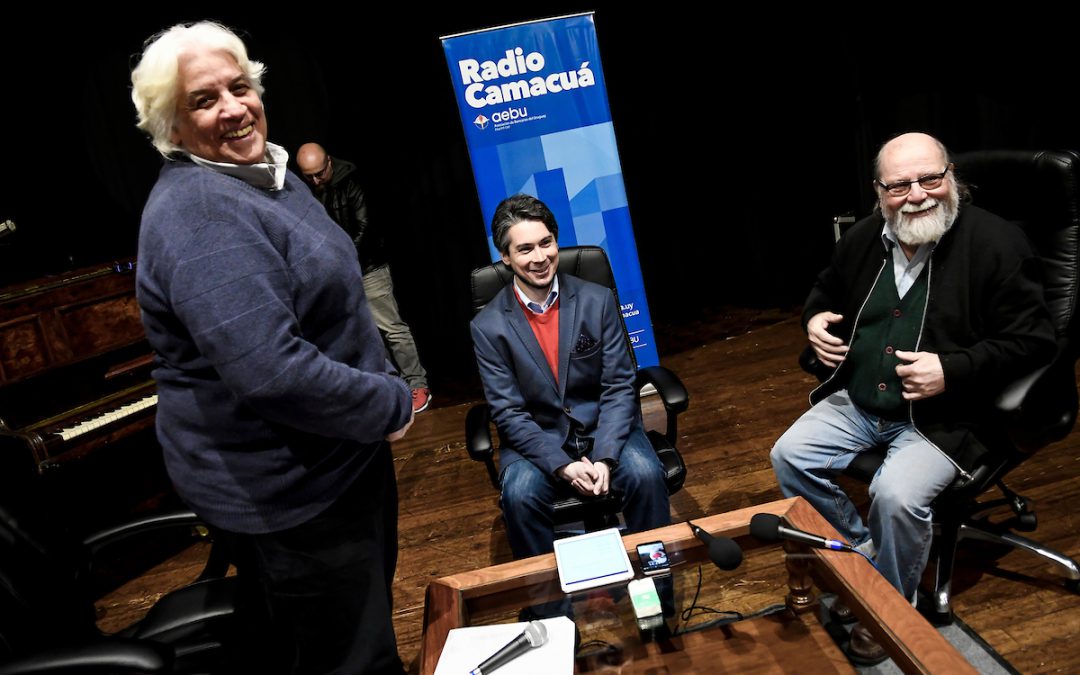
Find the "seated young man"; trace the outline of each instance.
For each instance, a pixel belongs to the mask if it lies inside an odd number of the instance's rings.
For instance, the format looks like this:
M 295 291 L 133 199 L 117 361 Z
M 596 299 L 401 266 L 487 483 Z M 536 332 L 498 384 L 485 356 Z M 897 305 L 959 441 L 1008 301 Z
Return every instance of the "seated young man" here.
M 626 523 L 633 532 L 670 524 L 669 500 L 661 464 L 643 430 L 634 384 L 635 373 L 615 298 L 608 288 L 558 272 L 558 226 L 549 208 L 537 198 L 520 194 L 507 198 L 497 207 L 492 224 L 493 241 L 515 277 L 471 323 L 474 348 L 487 401 L 503 442 L 500 448 L 502 507 L 512 551 L 516 559 L 553 551 L 553 504 L 560 481 L 584 495 L 602 495 L 613 489 L 623 494 Z

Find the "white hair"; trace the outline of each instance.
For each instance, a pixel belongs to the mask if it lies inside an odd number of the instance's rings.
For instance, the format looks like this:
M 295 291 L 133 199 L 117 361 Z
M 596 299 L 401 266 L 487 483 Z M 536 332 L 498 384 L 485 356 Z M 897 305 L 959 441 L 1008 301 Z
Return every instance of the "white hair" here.
M 196 23 L 175 25 L 150 37 L 146 42 L 140 60 L 132 72 L 132 99 L 138 114 L 137 127 L 148 133 L 155 148 L 164 156 L 181 149 L 170 140 L 175 124 L 180 93 L 179 72 L 179 56 L 193 48 L 209 51 L 224 51 L 233 57 L 255 91 L 261 96 L 263 89 L 260 81 L 266 69 L 262 63 L 248 58 L 246 47 L 238 36 L 228 28 L 215 22 L 203 21 Z

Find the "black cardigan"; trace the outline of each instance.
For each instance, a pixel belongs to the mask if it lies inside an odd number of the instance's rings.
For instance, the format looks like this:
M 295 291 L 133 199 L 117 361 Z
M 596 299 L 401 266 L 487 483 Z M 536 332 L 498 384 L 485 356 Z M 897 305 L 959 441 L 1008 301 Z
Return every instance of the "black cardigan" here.
M 971 437 L 971 432 L 990 423 L 989 407 L 997 394 L 1012 381 L 1051 360 L 1055 352 L 1054 329 L 1043 297 L 1040 262 L 1020 228 L 978 207 L 964 205 L 952 227 L 943 236 L 929 258 L 929 289 L 918 350 L 938 354 L 944 371 L 945 391 L 934 397 L 918 401 L 911 406 L 911 419 L 918 429 L 966 471 L 987 449 Z M 854 225 L 837 244 L 831 263 L 819 276 L 804 305 L 803 326 L 820 311 L 840 312 L 845 319 L 830 329 L 832 333 L 849 341 L 860 309 L 884 264 L 891 264 L 891 255 L 882 241 L 883 218 L 878 212 Z M 832 377 L 811 393 L 812 404 L 847 385 L 843 362 Z

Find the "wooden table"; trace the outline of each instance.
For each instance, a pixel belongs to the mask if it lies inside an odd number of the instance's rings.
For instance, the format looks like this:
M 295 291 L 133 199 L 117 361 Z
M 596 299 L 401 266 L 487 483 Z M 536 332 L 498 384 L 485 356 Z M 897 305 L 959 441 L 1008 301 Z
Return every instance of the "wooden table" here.
M 976 673 L 972 667 L 863 557 L 854 554 L 810 548 L 791 542 L 783 542 L 788 592 L 783 599 L 791 613 L 678 636 L 666 641 L 642 644 L 637 650 L 632 662 L 621 667 L 622 672 L 642 671 L 665 667 L 671 672 L 768 672 L 787 669 L 800 658 L 814 671 L 852 672 L 849 664 L 810 613 L 818 607 L 813 580 L 848 603 L 858 618 L 873 633 L 904 673 Z M 427 587 L 420 672 L 433 674 L 449 629 L 470 625 L 470 615 L 502 608 L 520 608 L 541 600 L 561 598 L 554 555 L 549 554 L 437 579 Z M 780 515 L 788 526 L 835 539 L 840 538 L 833 528 L 800 497 L 703 518 L 694 522 L 710 533 L 733 538 L 746 550 L 768 546 L 779 550 L 779 544 L 760 541 L 749 535 L 750 518 L 759 512 Z M 672 559 L 692 563 L 707 560 L 705 548 L 684 523 L 623 537 L 633 561 L 637 544 L 662 539 Z

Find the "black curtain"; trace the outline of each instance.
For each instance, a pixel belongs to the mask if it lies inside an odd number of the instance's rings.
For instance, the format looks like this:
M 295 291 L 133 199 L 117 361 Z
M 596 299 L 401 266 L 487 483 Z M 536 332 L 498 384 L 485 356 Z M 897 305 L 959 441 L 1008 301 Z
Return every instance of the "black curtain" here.
M 476 390 L 468 331 L 468 272 L 488 260 L 480 213 L 439 35 L 593 9 L 649 304 L 658 325 L 687 321 L 723 305 L 786 306 L 798 305 L 831 250 L 831 217 L 841 212 L 869 213 L 871 164 L 878 145 L 899 131 L 922 130 L 937 135 L 955 152 L 984 148 L 1079 147 L 1071 41 L 1052 37 L 1062 17 L 1041 17 L 1022 30 L 1010 16 L 977 35 L 951 29 L 889 31 L 890 23 L 875 22 L 827 33 L 807 27 L 841 25 L 836 17 L 783 17 L 767 7 L 748 10 L 739 22 L 726 15 L 643 13 L 614 2 L 559 2 L 536 6 L 486 4 L 422 13 L 413 7 L 339 10 L 335 5 L 293 7 L 289 16 L 186 6 L 179 10 L 149 5 L 131 16 L 72 14 L 10 20 L 2 77 L 8 100 L 0 113 L 6 149 L 0 219 L 13 219 L 19 230 L 0 241 L 0 285 L 134 254 L 141 207 L 161 161 L 135 125 L 127 77 L 144 38 L 176 22 L 213 17 L 241 31 L 252 56 L 268 64 L 266 103 L 271 139 L 292 151 L 312 139 L 359 166 L 374 217 L 387 225 L 398 298 L 437 391 Z

